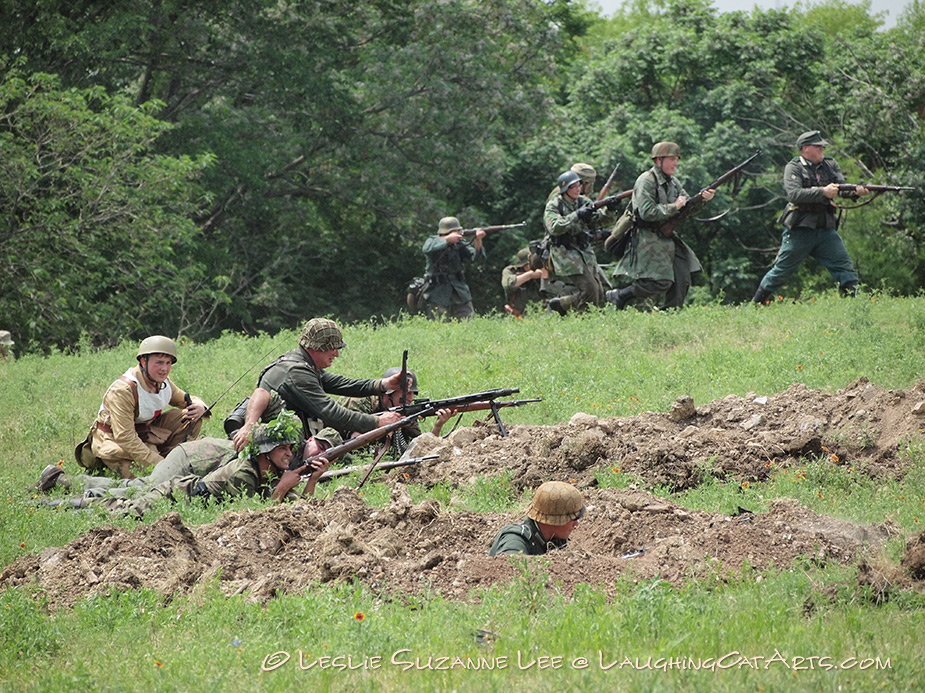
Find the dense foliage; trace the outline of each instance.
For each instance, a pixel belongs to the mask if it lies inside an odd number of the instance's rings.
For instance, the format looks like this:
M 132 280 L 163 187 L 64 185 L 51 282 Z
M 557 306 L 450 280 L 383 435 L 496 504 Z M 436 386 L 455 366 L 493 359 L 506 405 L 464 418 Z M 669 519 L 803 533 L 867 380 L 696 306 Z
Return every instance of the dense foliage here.
M 0 84 L 0 215 L 0 315 L 22 351 L 67 347 L 79 341 L 105 345 L 155 332 L 205 339 L 225 330 L 278 330 L 320 313 L 351 321 L 395 314 L 403 307 L 406 282 L 424 267 L 419 246 L 444 214 L 457 214 L 465 226 L 529 221 L 527 228 L 488 239 L 489 261 L 470 272 L 477 311 L 500 307 L 499 270 L 525 240 L 541 235 L 541 207 L 556 175 L 578 159 L 594 164 L 603 176 L 619 162 L 618 188 L 626 189 L 646 166 L 652 141 L 674 138 L 685 150 L 679 175 L 691 192 L 761 148 L 736 198 L 725 188 L 709 209 L 734 211 L 715 223 L 689 222 L 681 233 L 705 262 L 704 281 L 692 298 L 748 298 L 778 245 L 781 171 L 799 131 L 822 128 L 849 179 L 908 185 L 923 184 L 925 73 L 925 14 L 914 1 L 894 29 L 884 31 L 867 7 L 836 1 L 788 10 L 718 13 L 704 0 L 640 0 L 608 20 L 571 0 L 435 0 L 348 2 L 344 0 L 164 0 L 148 3 L 41 0 L 32 4 L 0 0 L 2 80 Z M 842 230 L 866 283 L 907 294 L 916 292 L 925 277 L 925 204 L 919 194 L 883 198 L 844 217 Z M 804 288 L 819 288 L 829 278 L 811 268 L 801 277 Z

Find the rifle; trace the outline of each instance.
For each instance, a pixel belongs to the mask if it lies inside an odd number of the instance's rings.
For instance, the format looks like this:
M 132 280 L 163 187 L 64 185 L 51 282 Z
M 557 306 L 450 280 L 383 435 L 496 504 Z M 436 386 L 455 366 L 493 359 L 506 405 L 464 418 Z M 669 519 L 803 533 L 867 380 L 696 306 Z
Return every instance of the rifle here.
M 389 470 L 395 468 L 416 464 L 422 461 L 439 458 L 438 453 L 426 456 L 402 460 L 378 463 L 375 468 L 379 470 Z M 366 468 L 365 464 L 363 465 L 354 465 L 324 472 L 318 479 L 319 482 L 328 481 L 334 478 L 347 475 Z M 311 474 L 302 476 L 303 479 L 307 479 Z
M 606 197 L 606 194 L 609 190 L 609 188 L 613 181 L 620 166 L 620 163 L 617 163 L 604 185 L 599 192 L 596 199 L 599 201 Z
M 668 238 L 672 236 L 674 230 L 681 221 L 695 211 L 695 208 L 699 209 L 704 192 L 709 189 L 714 189 L 728 181 L 732 178 L 737 176 L 739 172 L 761 154 L 760 148 L 750 157 L 738 165 L 727 171 L 693 196 L 689 198 L 677 214 L 662 224 L 659 230 L 664 237 Z
M 504 403 L 494 402 L 497 398 L 510 396 L 519 392 L 519 388 L 492 389 L 491 390 L 438 400 L 423 398 L 406 405 L 401 405 L 388 409 L 405 415 L 418 412 L 422 410 L 429 409 L 431 414 L 421 414 L 426 417 L 440 409 L 461 409 L 466 406 L 478 403 L 484 405 L 477 409 L 491 409 L 495 421 L 502 436 L 507 436 L 507 431 L 497 411 Z
M 863 183 L 857 184 L 838 184 L 839 192 L 853 192 L 856 188 L 859 185 L 865 188 L 869 191 L 873 193 L 881 194 L 885 192 L 897 192 L 909 190 L 913 191 L 918 189 L 914 187 L 900 186 L 871 185 Z
M 426 415 L 428 409 L 424 408 L 403 418 L 395 423 L 379 427 L 350 439 L 340 445 L 329 448 L 321 453 L 305 458 L 291 460 L 289 466 L 289 470 L 295 470 L 310 464 L 315 460 L 323 457 L 331 463 L 345 454 L 366 446 L 382 437 L 414 422 L 418 417 Z
M 457 229 L 456 232 L 461 234 L 464 237 L 470 237 L 475 235 L 479 229 L 484 230 L 486 234 L 498 231 L 522 227 L 526 226 L 526 221 L 516 224 L 512 224 L 488 226 L 475 228 Z
M 632 196 L 634 190 L 627 190 L 614 195 L 603 198 L 600 198 L 584 206 L 595 210 L 611 203 L 625 199 Z

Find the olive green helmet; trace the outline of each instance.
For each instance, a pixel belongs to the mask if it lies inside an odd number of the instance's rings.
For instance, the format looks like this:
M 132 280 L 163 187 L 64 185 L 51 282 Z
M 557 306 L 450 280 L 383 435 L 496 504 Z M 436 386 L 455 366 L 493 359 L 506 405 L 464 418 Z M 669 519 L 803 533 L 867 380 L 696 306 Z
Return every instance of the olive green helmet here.
M 453 231 L 458 230 L 462 228 L 458 218 L 450 216 L 440 219 L 438 226 L 438 235 L 447 235 Z
M 583 182 L 594 184 L 597 176 L 596 171 L 592 166 L 586 163 L 575 163 L 570 170 L 578 175 Z
M 654 159 L 664 157 L 681 157 L 681 151 L 680 147 L 677 143 L 669 141 L 661 141 L 654 145 L 651 152 L 651 158 Z
M 148 356 L 152 354 L 165 354 L 171 356 L 174 364 L 178 361 L 178 351 L 176 343 L 171 339 L 165 336 L 157 335 L 145 338 L 140 344 L 136 356 L 136 360 L 140 360 L 144 356 Z
M 558 177 L 557 181 L 558 189 L 560 194 L 566 191 L 570 187 L 581 180 L 580 176 L 574 171 L 569 170 L 563 173 Z
M 416 395 L 419 391 L 417 378 L 414 372 L 410 370 L 407 371 L 407 376 L 411 381 L 411 385 L 410 392 Z M 391 367 L 385 371 L 383 375 L 383 380 L 401 372 L 401 367 Z M 386 394 L 393 392 L 393 390 L 389 390 Z
M 334 321 L 326 318 L 313 318 L 304 325 L 299 341 L 300 346 L 307 350 L 312 350 L 321 352 L 345 348 L 342 331 Z
M 563 482 L 551 481 L 543 483 L 537 490 L 527 510 L 527 516 L 536 521 L 547 525 L 560 526 L 579 519 L 584 515 L 585 507 L 581 494 L 573 485 Z

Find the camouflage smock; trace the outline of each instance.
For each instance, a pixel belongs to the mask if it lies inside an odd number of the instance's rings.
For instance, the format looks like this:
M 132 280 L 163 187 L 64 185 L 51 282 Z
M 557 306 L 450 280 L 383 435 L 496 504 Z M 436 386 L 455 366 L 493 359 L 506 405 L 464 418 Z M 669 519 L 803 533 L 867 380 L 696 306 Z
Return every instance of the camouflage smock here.
M 702 271 L 702 266 L 692 249 L 675 234 L 667 239 L 658 231 L 659 226 L 676 215 L 679 211 L 674 204 L 678 197 L 687 194 L 675 177 L 667 177 L 656 165 L 638 177 L 635 183 L 631 202 L 636 215 L 636 238 L 624 256 L 616 264 L 614 276 L 625 276 L 633 280 L 641 278 L 674 281 L 673 261 L 677 250 L 686 252 L 690 273 Z
M 537 279 L 532 279 L 519 286 L 515 286 L 518 275 L 524 272 L 523 268 L 515 265 L 509 265 L 502 270 L 501 285 L 504 291 L 506 303 L 519 312 L 523 312 L 529 301 L 542 301 L 542 296 L 540 292 L 541 280 Z
M 588 238 L 588 233 L 615 221 L 615 214 L 604 207 L 595 210 L 593 217 L 587 224 L 578 218 L 576 210 L 592 202 L 588 197 L 580 196 L 573 202 L 569 201 L 561 194 L 549 200 L 544 208 L 544 227 L 551 240 L 550 255 L 555 275 L 564 277 L 584 274 L 586 267 L 597 268 L 596 256 Z M 596 273 L 596 268 L 591 273 Z

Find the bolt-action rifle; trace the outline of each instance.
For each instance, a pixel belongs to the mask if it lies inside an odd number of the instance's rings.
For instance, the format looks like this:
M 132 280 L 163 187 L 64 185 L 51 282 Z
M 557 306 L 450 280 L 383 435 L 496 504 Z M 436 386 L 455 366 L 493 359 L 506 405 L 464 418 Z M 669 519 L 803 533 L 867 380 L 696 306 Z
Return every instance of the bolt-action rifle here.
M 757 150 L 751 157 L 724 173 L 694 195 L 689 198 L 676 215 L 672 217 L 659 227 L 659 230 L 664 237 L 668 238 L 672 236 L 675 228 L 692 213 L 700 209 L 704 191 L 711 189 L 715 189 L 721 185 L 738 176 L 739 172 L 761 154 L 761 150 Z M 724 213 L 710 220 L 715 220 L 726 214 Z
M 620 167 L 620 163 L 617 163 L 612 172 L 606 181 L 603 187 L 599 191 L 597 196 L 596 201 L 599 201 L 605 198 L 616 175 L 618 170 Z
M 509 229 L 522 227 L 526 226 L 526 221 L 516 224 L 496 225 L 473 228 L 459 229 L 456 232 L 461 234 L 464 237 L 470 237 L 475 235 L 479 229 L 484 230 L 486 234 Z
M 886 192 L 891 192 L 914 191 L 918 189 L 914 187 L 902 186 L 868 185 L 862 182 L 858 184 L 838 184 L 838 188 L 839 192 L 854 192 L 858 185 L 865 187 L 872 195 L 860 203 L 852 205 L 837 204 L 833 201 L 833 205 L 843 210 L 854 209 L 867 205 L 882 194 Z
M 379 462 L 374 469 L 378 470 L 388 470 L 401 467 L 413 465 L 427 460 L 440 458 L 438 454 L 433 454 L 425 456 L 395 461 Z M 324 472 L 318 479 L 319 482 L 329 481 L 334 478 L 347 475 L 367 468 L 367 465 L 353 465 Z M 310 474 L 301 476 L 306 480 Z

